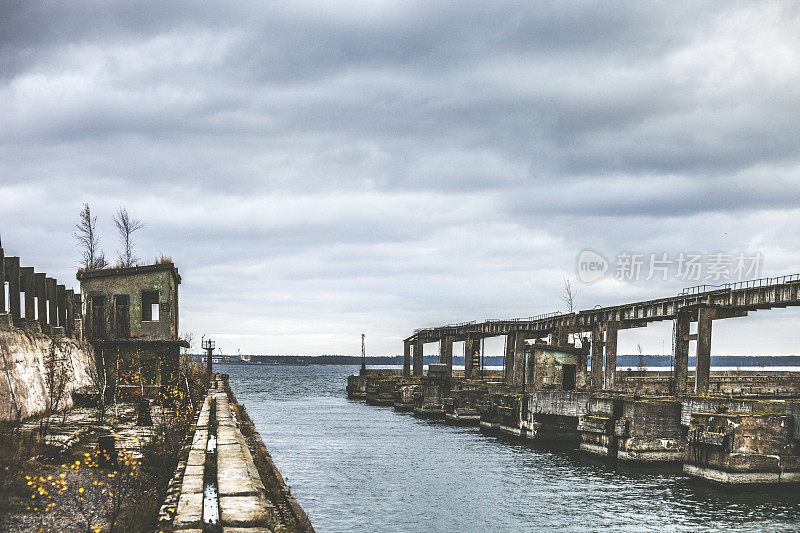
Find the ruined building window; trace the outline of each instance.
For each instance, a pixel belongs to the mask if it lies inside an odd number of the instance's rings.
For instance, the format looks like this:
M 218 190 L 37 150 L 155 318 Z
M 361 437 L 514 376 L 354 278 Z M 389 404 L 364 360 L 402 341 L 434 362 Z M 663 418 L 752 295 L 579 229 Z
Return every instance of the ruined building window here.
M 128 338 L 130 335 L 130 320 L 129 307 L 130 299 L 128 295 L 114 295 L 115 305 L 115 322 L 116 336 L 120 338 Z
M 142 291 L 142 321 L 159 321 L 159 291 Z
M 105 308 L 105 296 L 99 295 L 93 295 L 90 300 L 91 308 L 91 329 L 92 337 L 96 339 L 104 339 L 106 331 Z

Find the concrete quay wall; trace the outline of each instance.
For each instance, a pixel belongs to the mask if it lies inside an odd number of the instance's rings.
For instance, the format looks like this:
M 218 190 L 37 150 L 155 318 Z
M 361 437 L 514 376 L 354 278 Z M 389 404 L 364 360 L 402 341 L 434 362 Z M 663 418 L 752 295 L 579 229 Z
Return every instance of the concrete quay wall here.
M 439 418 L 451 423 L 476 425 L 487 431 L 502 433 L 527 440 L 577 447 L 587 453 L 619 461 L 656 464 L 683 464 L 685 473 L 715 483 L 732 485 L 800 482 L 800 396 L 772 396 L 736 397 L 684 395 L 642 395 L 611 391 L 537 389 L 525 393 L 497 387 L 496 383 L 451 378 L 444 380 L 427 376 L 409 378 L 372 373 L 362 377 L 365 388 L 381 398 L 381 402 L 367 402 L 377 405 L 394 405 L 397 410 L 405 410 L 409 394 L 414 395 L 414 415 L 427 418 Z M 721 413 L 719 420 L 735 420 L 722 430 L 706 428 L 709 413 Z M 780 376 L 787 382 L 786 391 L 799 379 L 797 373 Z M 731 372 L 726 378 L 736 378 Z

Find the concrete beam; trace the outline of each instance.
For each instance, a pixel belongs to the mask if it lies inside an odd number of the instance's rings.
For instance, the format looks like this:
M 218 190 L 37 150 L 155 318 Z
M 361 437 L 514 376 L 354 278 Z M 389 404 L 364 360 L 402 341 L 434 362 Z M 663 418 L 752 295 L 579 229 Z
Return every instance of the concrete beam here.
M 6 307 L 5 288 L 6 274 L 5 270 L 4 251 L 0 243 L 0 313 L 5 313 Z
M 617 342 L 618 326 L 616 322 L 607 322 L 606 327 L 605 352 L 605 379 L 604 388 L 607 390 L 614 390 L 615 382 L 617 359 Z
M 473 379 L 473 373 L 476 372 L 474 365 L 475 354 L 480 355 L 480 337 L 468 334 L 464 341 L 465 372 L 465 379 Z
M 504 355 L 504 370 L 505 368 L 504 382 L 509 385 L 513 384 L 514 366 L 515 359 L 514 355 L 516 344 L 517 332 L 510 332 L 506 335 Z
M 704 395 L 708 394 L 710 375 L 710 364 L 712 324 L 716 314 L 716 310 L 712 308 L 702 307 L 698 309 L 698 333 L 696 359 L 696 370 L 695 393 L 699 395 Z
M 44 328 L 48 323 L 47 310 L 46 273 L 34 273 L 34 287 L 35 295 L 37 298 L 38 316 L 38 320 L 44 332 Z
M 403 367 L 403 376 L 411 376 L 411 357 L 412 343 L 409 341 L 404 341 Z
M 423 345 L 422 340 L 418 339 L 414 341 L 413 354 L 413 375 L 421 377 L 423 374 Z
M 591 354 L 591 390 L 602 390 L 604 378 L 603 371 L 603 348 L 605 344 L 603 340 L 603 332 L 599 324 L 593 327 L 592 331 Z
M 72 337 L 74 333 L 75 317 L 74 295 L 74 291 L 71 289 L 65 291 L 65 303 L 66 317 L 65 332 L 67 336 Z
M 688 360 L 689 352 L 691 313 L 687 311 L 679 311 L 676 315 L 674 347 L 675 360 L 673 378 L 673 389 L 676 394 L 681 394 L 686 392 L 688 375 Z
M 53 278 L 46 278 L 46 285 L 47 299 L 49 306 L 48 317 L 48 321 L 51 326 L 56 326 L 58 318 L 57 315 L 56 287 L 58 282 Z
M 9 311 L 13 319 L 21 319 L 20 293 L 20 275 L 19 271 L 20 265 L 20 261 L 19 257 L 5 257 L 4 259 L 6 280 L 9 282 Z
M 513 365 L 514 370 L 512 380 L 512 386 L 520 388 L 524 386 L 525 374 L 525 357 L 524 352 L 526 344 L 525 341 L 528 337 L 524 332 L 518 332 L 515 338 L 513 357 L 514 364 Z
M 36 317 L 34 286 L 34 267 L 20 267 L 20 280 L 21 288 L 25 294 L 24 303 L 25 301 L 25 314 L 24 318 L 27 320 L 34 321 Z
M 447 365 L 449 371 L 452 376 L 453 357 L 452 349 L 454 337 L 449 335 L 442 338 L 439 343 L 439 362 Z
M 56 300 L 58 308 L 57 311 L 58 321 L 58 325 L 62 327 L 66 327 L 66 320 L 67 316 L 66 309 L 66 290 L 64 285 L 56 285 Z

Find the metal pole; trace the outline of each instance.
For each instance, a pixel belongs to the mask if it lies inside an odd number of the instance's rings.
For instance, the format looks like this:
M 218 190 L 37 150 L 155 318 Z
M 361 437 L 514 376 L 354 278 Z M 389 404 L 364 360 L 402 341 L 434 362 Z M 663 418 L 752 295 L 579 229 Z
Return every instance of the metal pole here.
M 362 351 L 361 373 L 363 374 L 364 373 L 366 369 L 365 358 L 365 335 L 363 332 L 361 336 L 362 338 L 362 347 L 361 353 Z

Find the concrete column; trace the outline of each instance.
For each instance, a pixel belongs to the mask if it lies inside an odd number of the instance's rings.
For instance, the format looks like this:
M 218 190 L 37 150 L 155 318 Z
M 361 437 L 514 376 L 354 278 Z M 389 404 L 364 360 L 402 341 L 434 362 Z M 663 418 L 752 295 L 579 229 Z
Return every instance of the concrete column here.
M 57 312 L 56 289 L 57 281 L 53 278 L 46 278 L 46 284 L 47 300 L 49 304 L 48 321 L 52 328 L 57 325 Z
M 35 308 L 34 291 L 34 267 L 20 267 L 20 281 L 21 287 L 25 294 L 24 303 L 25 301 L 25 314 L 24 318 L 27 320 L 34 321 L 36 312 Z
M 403 376 L 411 376 L 411 341 L 404 341 L 403 367 Z
M 699 395 L 708 395 L 710 375 L 710 358 L 711 348 L 712 322 L 715 313 L 713 308 L 698 308 L 698 331 L 696 361 L 696 372 L 695 393 Z
M 676 315 L 674 355 L 675 357 L 673 379 L 673 389 L 676 394 L 681 394 L 686 393 L 688 374 L 689 338 L 691 319 L 690 313 L 686 311 L 679 311 Z
M 479 352 L 480 348 L 480 339 L 471 335 L 467 334 L 464 341 L 465 372 L 465 379 L 472 379 L 474 369 L 473 366 L 473 356 L 475 352 Z
M 414 341 L 413 358 L 413 375 L 421 377 L 423 374 L 423 345 L 422 340 L 418 339 Z
M 603 333 L 600 325 L 595 325 L 592 330 L 591 353 L 591 390 L 602 390 L 604 377 L 603 372 Z
M 62 327 L 66 328 L 66 290 L 64 285 L 56 285 L 56 298 L 58 309 L 57 315 L 58 317 L 58 325 Z
M 617 342 L 618 324 L 610 321 L 606 326 L 605 353 L 605 381 L 604 388 L 607 390 L 613 390 L 615 385 L 616 368 L 617 360 Z
M 6 308 L 5 289 L 6 274 L 5 270 L 4 251 L 0 243 L 0 313 L 5 313 Z
M 44 332 L 44 326 L 48 325 L 47 309 L 46 300 L 47 302 L 46 283 L 46 273 L 34 273 L 34 285 L 35 295 L 37 298 L 38 316 L 38 320 Z
M 447 365 L 449 373 L 452 375 L 453 358 L 452 350 L 453 340 L 453 336 L 446 336 L 440 339 L 439 350 L 439 362 Z
M 75 316 L 74 309 L 75 311 L 74 302 L 74 291 L 71 289 L 65 291 L 65 308 L 66 316 L 65 331 L 67 336 L 72 337 L 74 332 L 74 322 Z
M 517 332 L 511 332 L 506 335 L 504 358 L 504 365 L 505 371 L 504 382 L 510 385 L 513 383 L 514 367 L 514 353 L 516 344 Z
M 521 388 L 524 386 L 525 372 L 525 363 L 524 352 L 526 344 L 525 341 L 529 336 L 522 332 L 517 332 L 515 339 L 513 357 L 513 370 L 512 385 Z
M 555 331 L 554 338 L 555 344 L 559 346 L 564 346 L 568 344 L 569 334 L 565 328 L 560 328 Z
M 5 257 L 4 259 L 6 274 L 6 278 L 9 283 L 9 311 L 14 319 L 21 319 L 20 292 L 20 262 L 19 257 Z

